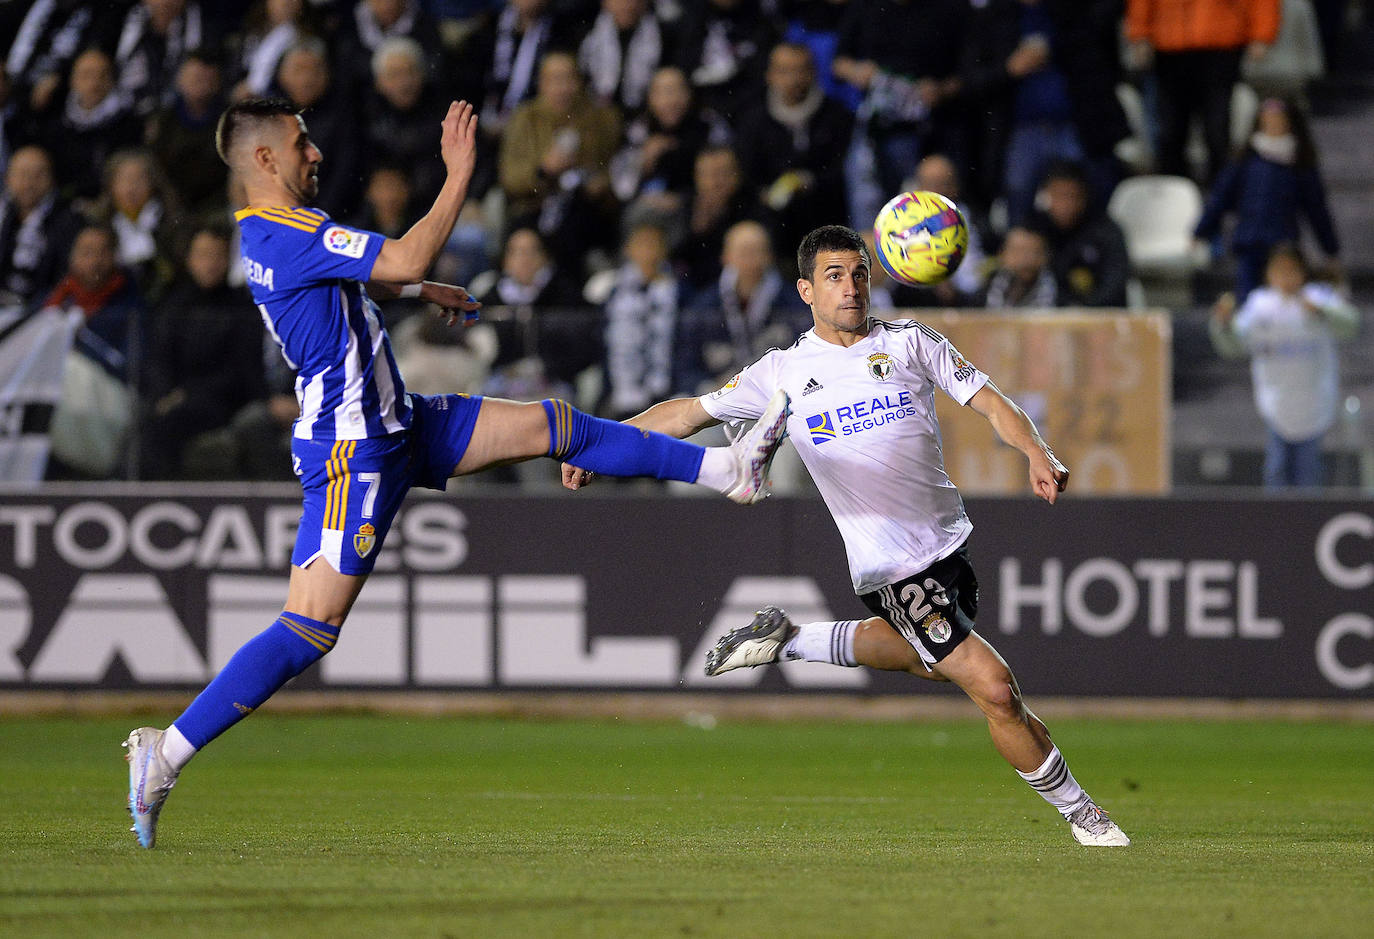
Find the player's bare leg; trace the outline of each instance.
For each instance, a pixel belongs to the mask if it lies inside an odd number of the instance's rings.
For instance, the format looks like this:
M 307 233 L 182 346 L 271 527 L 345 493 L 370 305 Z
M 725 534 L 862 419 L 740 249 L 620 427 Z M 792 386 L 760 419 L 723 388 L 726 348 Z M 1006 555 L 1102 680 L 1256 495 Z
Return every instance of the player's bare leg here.
M 294 613 L 338 627 L 342 625 L 367 579 L 367 575 L 351 575 L 339 573 L 324 559 L 317 559 L 305 568 L 293 566 L 290 577 L 287 598 L 284 608 L 287 613 Z
M 973 632 L 932 669 L 927 667 L 917 650 L 881 616 L 855 621 L 793 625 L 782 610 L 769 608 L 757 614 L 753 622 L 724 635 L 707 657 L 708 675 L 785 659 L 798 658 L 852 667 L 860 665 L 887 671 L 903 671 L 930 680 L 957 683 L 984 712 L 995 747 L 1024 780 L 1069 821 L 1074 838 L 1084 845 L 1127 846 L 1130 840 L 1077 784 L 1044 725 L 1025 705 L 1013 674 L 998 652 Z
M 1014 675 L 999 654 L 977 633 L 972 633 L 934 668 L 939 674 L 958 685 L 974 702 L 985 716 L 993 742 L 999 753 L 1017 770 L 1024 773 L 1032 772 L 1043 763 L 1053 747 L 1047 728 L 1024 704 Z

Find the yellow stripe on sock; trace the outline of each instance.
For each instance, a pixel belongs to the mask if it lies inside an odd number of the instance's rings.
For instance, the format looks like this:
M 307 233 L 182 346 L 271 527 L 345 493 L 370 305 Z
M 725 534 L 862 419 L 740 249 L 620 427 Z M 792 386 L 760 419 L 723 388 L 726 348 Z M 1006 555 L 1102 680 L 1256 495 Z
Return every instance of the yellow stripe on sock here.
M 290 628 L 303 635 L 314 638 L 326 644 L 327 648 L 332 648 L 337 642 L 338 634 L 326 632 L 322 630 L 308 626 L 296 619 L 284 615 L 279 618 Z
M 283 624 L 290 630 L 322 652 L 328 652 L 330 647 L 313 637 L 302 627 L 296 624 L 292 621 L 283 621 Z

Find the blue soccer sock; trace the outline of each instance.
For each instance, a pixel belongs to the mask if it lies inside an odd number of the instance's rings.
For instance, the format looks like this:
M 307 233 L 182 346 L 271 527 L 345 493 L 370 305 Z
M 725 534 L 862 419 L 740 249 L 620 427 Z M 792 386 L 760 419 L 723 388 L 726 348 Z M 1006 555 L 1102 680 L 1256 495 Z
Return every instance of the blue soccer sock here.
M 325 655 L 337 642 L 340 628 L 294 613 L 284 612 L 270 627 L 244 644 L 173 725 L 197 751 L 262 704 L 283 685 Z
M 591 471 L 611 476 L 646 476 L 661 479 L 697 482 L 706 448 L 656 432 L 645 431 L 627 424 L 593 417 L 578 410 L 562 400 L 546 399 L 542 403 L 548 417 L 550 436 L 549 456 Z

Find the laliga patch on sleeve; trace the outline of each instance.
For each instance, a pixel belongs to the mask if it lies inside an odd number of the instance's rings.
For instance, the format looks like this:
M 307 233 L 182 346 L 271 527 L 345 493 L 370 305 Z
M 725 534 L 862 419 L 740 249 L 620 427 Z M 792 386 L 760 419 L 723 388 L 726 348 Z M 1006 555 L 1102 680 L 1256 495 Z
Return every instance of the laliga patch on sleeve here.
M 323 233 L 323 243 L 327 250 L 333 253 L 356 259 L 362 257 L 369 239 L 369 235 L 337 226 L 331 226 Z
M 710 397 L 714 399 L 724 395 L 738 386 L 741 379 L 742 373 L 737 373 L 730 378 L 724 386 L 710 393 Z

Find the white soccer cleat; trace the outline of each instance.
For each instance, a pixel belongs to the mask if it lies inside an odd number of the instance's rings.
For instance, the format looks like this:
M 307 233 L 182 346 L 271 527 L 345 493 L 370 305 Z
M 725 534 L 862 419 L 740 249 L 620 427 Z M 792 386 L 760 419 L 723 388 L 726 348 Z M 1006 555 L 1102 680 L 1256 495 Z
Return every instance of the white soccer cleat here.
M 757 612 L 751 623 L 725 634 L 706 655 L 705 674 L 712 677 L 737 668 L 769 664 L 778 660 L 781 648 L 795 630 L 785 612 L 773 606 Z
M 134 823 L 131 829 L 136 835 L 139 845 L 144 848 L 153 848 L 155 840 L 157 820 L 168 794 L 175 784 L 178 775 L 162 755 L 161 742 L 165 731 L 150 727 L 142 727 L 132 731 L 122 745 L 129 751 L 125 758 L 129 762 L 130 780 L 128 809 Z
M 779 389 L 774 395 L 763 413 L 751 429 L 732 445 L 738 471 L 736 485 L 726 493 L 728 498 L 740 504 L 752 504 L 766 497 L 769 492 L 768 471 L 775 453 L 786 435 L 786 424 L 790 411 L 790 398 L 785 390 Z
M 1090 800 L 1068 816 L 1073 836 L 1080 844 L 1088 846 L 1127 846 L 1131 843 L 1129 838 L 1110 818 L 1107 813 Z

